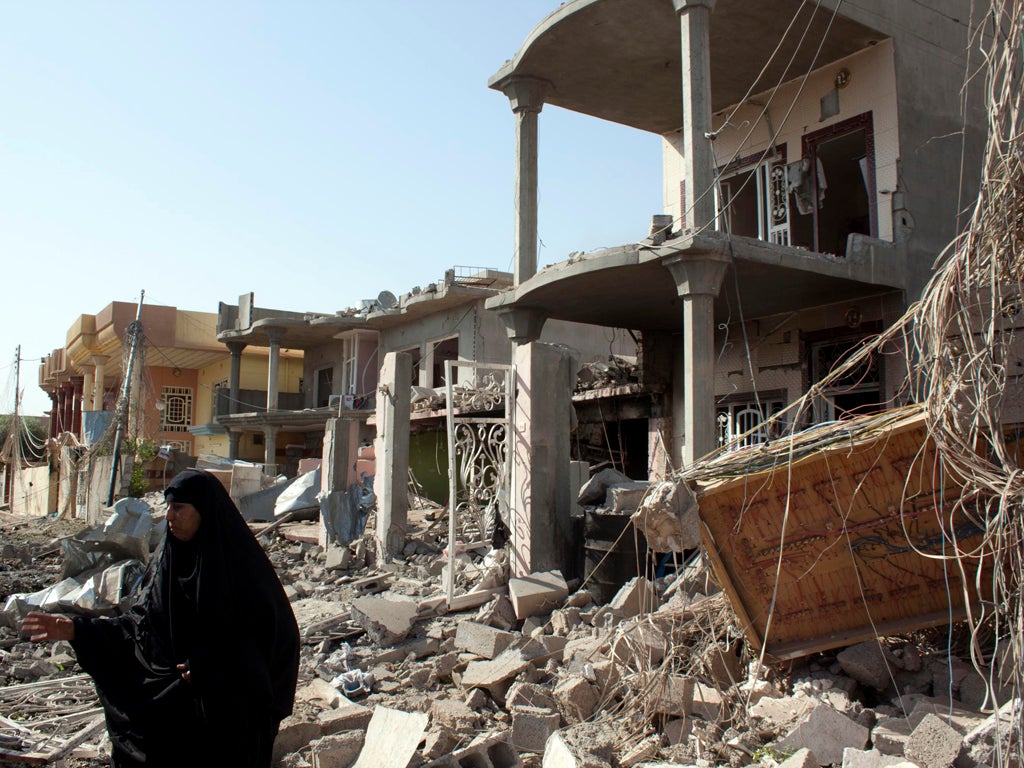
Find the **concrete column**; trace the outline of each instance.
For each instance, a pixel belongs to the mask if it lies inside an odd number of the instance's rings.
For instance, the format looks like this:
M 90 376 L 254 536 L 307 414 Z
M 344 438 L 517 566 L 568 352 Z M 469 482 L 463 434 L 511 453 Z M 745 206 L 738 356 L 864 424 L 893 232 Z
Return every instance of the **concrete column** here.
M 60 432 L 66 432 L 71 430 L 73 414 L 73 386 L 69 383 L 65 383 L 61 385 L 61 407 Z
M 268 368 L 267 405 L 267 411 L 277 411 L 279 402 L 279 370 L 281 339 L 285 333 L 283 328 L 268 328 L 267 332 L 270 340 L 270 350 Z
M 407 528 L 409 455 L 410 449 L 410 388 L 408 384 L 412 375 L 412 357 L 407 353 L 390 352 L 385 355 L 379 371 L 379 381 L 376 396 L 376 416 L 377 432 L 375 447 L 377 473 L 374 482 L 374 489 L 377 496 L 376 539 L 386 561 L 399 554 L 405 546 L 405 536 Z
M 71 430 L 76 436 L 81 437 L 82 403 L 82 399 L 84 387 L 84 381 L 83 377 L 72 377 L 72 411 Z
M 103 356 L 93 356 L 92 361 L 95 368 L 95 379 L 93 392 L 92 396 L 93 400 L 93 410 L 100 411 L 104 409 L 105 382 L 107 357 Z
M 514 576 L 523 576 L 532 572 L 558 569 L 566 573 L 572 570 L 571 548 L 574 543 L 571 538 L 570 457 L 571 395 L 576 363 L 565 349 L 533 341 L 518 347 L 515 352 L 516 395 L 513 416 L 513 445 L 511 510 L 513 554 L 512 569 Z
M 715 345 L 714 334 L 714 303 L 729 263 L 728 258 L 715 254 L 694 254 L 666 258 L 662 263 L 670 272 L 675 280 L 678 294 L 683 299 L 683 380 L 683 465 L 687 466 L 716 447 L 715 401 L 714 382 Z M 678 413 L 678 403 L 674 403 L 674 410 Z
M 681 41 L 683 126 L 684 174 L 686 186 L 686 208 L 683 221 L 685 229 L 698 231 L 712 224 L 715 216 L 714 177 L 714 156 L 711 140 L 707 137 L 711 130 L 711 96 L 709 43 L 710 15 L 715 5 L 715 0 L 672 0 L 680 19 Z
M 357 529 L 351 513 L 351 506 L 348 502 L 348 488 L 354 477 L 354 466 L 358 453 L 358 440 L 359 422 L 353 419 L 333 418 L 326 421 L 321 466 L 321 486 L 320 501 L 321 511 L 318 543 L 324 547 L 332 543 L 346 544 L 362 535 L 362 531 Z
M 94 406 L 95 374 L 95 366 L 90 364 L 82 364 L 81 367 L 84 373 L 82 389 L 82 411 L 92 411 L 97 409 Z
M 247 345 L 243 342 L 231 341 L 225 343 L 230 353 L 229 396 L 228 413 L 232 415 L 239 412 L 240 376 L 241 354 Z M 237 449 L 237 438 L 234 445 Z
M 543 99 L 548 83 L 540 79 L 516 77 L 506 83 L 502 89 L 509 100 L 516 119 L 516 165 L 514 201 L 515 237 L 514 284 L 518 285 L 536 274 L 537 264 L 538 117 L 543 105 Z
M 58 433 L 58 425 L 60 410 L 58 392 L 48 392 L 51 402 L 51 409 L 49 413 L 49 437 L 52 438 L 56 437 Z
M 514 345 L 527 343 L 539 340 L 547 317 L 541 310 L 529 308 L 506 308 L 496 309 L 497 314 L 505 326 L 507 336 Z
M 238 458 L 239 443 L 240 441 L 241 433 L 229 430 L 228 434 L 229 442 L 229 459 L 233 461 Z
M 276 474 L 276 436 L 279 429 L 275 426 L 266 426 L 264 429 L 265 453 L 264 461 L 265 467 L 265 472 L 270 475 Z

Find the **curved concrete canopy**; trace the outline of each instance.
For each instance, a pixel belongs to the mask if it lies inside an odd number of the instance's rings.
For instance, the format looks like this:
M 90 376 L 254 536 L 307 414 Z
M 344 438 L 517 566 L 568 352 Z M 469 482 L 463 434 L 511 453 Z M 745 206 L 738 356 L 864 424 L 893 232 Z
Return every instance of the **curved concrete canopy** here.
M 579 259 L 551 265 L 517 287 L 488 300 L 487 307 L 492 310 L 535 309 L 550 318 L 598 325 L 651 331 L 679 329 L 682 321 L 682 305 L 672 277 L 662 262 L 666 257 L 713 253 L 728 256 L 732 262 L 715 305 L 717 323 L 754 319 L 903 289 L 903 256 L 893 245 L 877 242 L 846 259 L 767 243 L 755 239 L 715 233 L 696 237 L 680 237 L 661 246 L 631 244 L 595 252 Z
M 677 130 L 682 124 L 680 25 L 672 0 L 570 0 L 538 24 L 512 60 L 508 62 L 488 81 L 491 87 L 500 90 L 509 79 L 517 77 L 541 78 L 551 84 L 544 101 L 570 110 L 659 134 Z M 712 110 L 716 112 L 742 100 L 795 16 L 794 27 L 753 92 L 764 92 L 780 80 L 796 79 L 813 66 L 821 67 L 873 44 L 887 36 L 838 13 L 829 28 L 832 11 L 818 4 L 796 0 L 717 0 L 710 27 Z M 816 50 L 825 36 L 820 55 Z

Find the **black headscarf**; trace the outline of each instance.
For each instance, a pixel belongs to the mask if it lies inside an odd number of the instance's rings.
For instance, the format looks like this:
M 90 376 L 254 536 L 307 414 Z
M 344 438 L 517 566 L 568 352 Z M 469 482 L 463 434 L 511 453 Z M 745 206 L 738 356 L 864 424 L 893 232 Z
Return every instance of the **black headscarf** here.
M 192 504 L 202 520 L 194 538 L 184 543 L 168 532 L 154 556 L 136 606 L 116 620 L 76 620 L 75 648 L 81 665 L 94 677 L 104 703 L 113 742 L 129 754 L 141 752 L 151 764 L 154 750 L 163 755 L 176 753 L 179 760 L 191 754 L 182 748 L 182 731 L 191 731 L 198 750 L 209 751 L 201 735 L 214 728 L 220 741 L 244 738 L 245 729 L 275 723 L 291 713 L 298 671 L 299 635 L 291 607 L 271 563 L 219 481 L 207 471 L 187 470 L 176 476 L 165 492 L 166 501 Z M 192 681 L 184 682 L 176 665 L 188 664 Z

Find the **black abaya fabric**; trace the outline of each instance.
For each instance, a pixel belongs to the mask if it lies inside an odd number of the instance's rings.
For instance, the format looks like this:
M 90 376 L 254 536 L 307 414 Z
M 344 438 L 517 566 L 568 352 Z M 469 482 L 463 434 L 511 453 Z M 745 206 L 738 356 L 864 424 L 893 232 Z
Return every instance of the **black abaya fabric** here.
M 104 708 L 118 766 L 230 766 L 260 768 L 270 765 L 270 750 L 278 723 L 292 711 L 298 668 L 299 634 L 291 607 L 273 567 L 220 482 L 206 471 L 187 470 L 177 475 L 164 494 L 168 500 L 193 504 L 202 518 L 196 537 L 184 543 L 167 533 L 155 554 L 135 607 L 123 615 L 109 619 L 76 618 L 74 647 L 80 664 L 95 680 Z M 191 680 L 183 681 L 178 664 L 188 664 Z

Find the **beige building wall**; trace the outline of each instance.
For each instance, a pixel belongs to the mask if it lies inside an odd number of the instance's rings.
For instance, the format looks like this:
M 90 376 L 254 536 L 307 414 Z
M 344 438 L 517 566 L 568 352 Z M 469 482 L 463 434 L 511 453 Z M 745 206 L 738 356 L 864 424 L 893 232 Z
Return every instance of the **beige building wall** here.
M 878 225 L 878 237 L 885 240 L 893 240 L 892 193 L 897 190 L 899 151 L 896 80 L 892 40 L 883 40 L 873 47 L 814 71 L 804 83 L 802 76 L 781 86 L 772 98 L 770 90 L 755 94 L 733 114 L 732 107 L 713 116 L 714 129 L 719 132 L 714 144 L 717 166 L 722 167 L 737 158 L 747 157 L 766 150 L 774 129 L 779 135 L 775 145 L 785 150 L 787 162 L 794 162 L 802 157 L 802 137 L 866 112 L 872 113 L 875 148 L 875 170 Z M 680 183 L 684 178 L 682 137 L 679 131 L 663 136 L 663 202 L 665 213 L 673 216 L 678 227 L 682 217 Z M 840 112 L 821 122 L 821 98 L 835 88 L 835 75 L 844 68 L 850 73 L 847 85 L 838 91 Z M 687 190 L 686 198 L 692 203 L 692 191 Z M 766 117 L 761 114 L 771 98 Z M 726 117 L 731 118 L 723 128 Z

